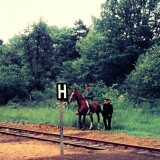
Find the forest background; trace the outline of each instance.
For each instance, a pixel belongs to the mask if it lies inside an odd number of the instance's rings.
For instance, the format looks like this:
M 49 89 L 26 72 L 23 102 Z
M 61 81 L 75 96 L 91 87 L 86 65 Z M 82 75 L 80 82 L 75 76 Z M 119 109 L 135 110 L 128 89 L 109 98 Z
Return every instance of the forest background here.
M 104 98 L 110 98 L 112 102 L 115 106 L 123 102 L 132 103 L 134 107 L 142 107 L 142 103 L 149 105 L 149 112 L 159 116 L 160 106 L 160 31 L 160 4 L 158 0 L 109 0 L 102 4 L 101 9 L 101 14 L 99 18 L 92 17 L 93 25 L 88 28 L 81 19 L 75 21 L 73 28 L 65 27 L 60 28 L 56 26 L 48 26 L 46 22 L 41 18 L 38 23 L 35 23 L 25 29 L 23 33 L 16 35 L 4 44 L 1 38 L 0 43 L 0 105 L 14 104 L 29 105 L 31 101 L 35 103 L 40 103 L 50 99 L 56 100 L 56 82 L 65 82 L 69 84 L 70 93 L 75 86 L 83 93 L 85 84 L 90 84 L 91 87 L 95 94 L 95 99 L 99 100 L 102 105 Z

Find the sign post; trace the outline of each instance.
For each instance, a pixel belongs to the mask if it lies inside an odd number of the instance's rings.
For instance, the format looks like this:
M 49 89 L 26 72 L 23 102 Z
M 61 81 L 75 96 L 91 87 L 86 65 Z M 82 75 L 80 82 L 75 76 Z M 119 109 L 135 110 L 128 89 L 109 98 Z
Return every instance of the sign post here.
M 59 119 L 60 133 L 60 155 L 63 155 L 64 154 L 64 150 L 63 137 L 63 104 L 61 100 L 59 103 L 60 104 L 59 111 Z
M 68 93 L 67 84 L 65 83 L 57 83 L 57 100 L 59 100 L 59 105 L 60 103 L 59 110 L 59 123 L 60 127 L 59 125 L 60 129 L 60 155 L 63 155 L 64 154 L 64 150 L 63 137 L 63 101 L 69 100 L 68 99 Z

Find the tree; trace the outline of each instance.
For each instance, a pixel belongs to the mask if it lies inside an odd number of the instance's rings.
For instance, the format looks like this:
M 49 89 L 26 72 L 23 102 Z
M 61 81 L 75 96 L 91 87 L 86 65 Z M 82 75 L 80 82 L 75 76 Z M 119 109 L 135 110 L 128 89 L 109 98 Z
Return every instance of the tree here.
M 74 26 L 72 30 L 73 30 L 73 36 L 75 37 L 76 41 L 80 40 L 82 38 L 86 37 L 89 31 L 89 28 L 85 25 L 81 19 L 77 20 L 79 21 L 75 21 Z
M 103 79 L 104 76 L 102 70 L 103 70 L 102 65 L 104 62 L 104 56 L 105 50 L 103 40 L 104 42 L 104 38 L 101 33 L 97 32 L 94 30 L 90 30 L 86 38 L 81 39 L 77 44 L 77 48 L 79 51 L 81 55 L 81 59 L 82 59 L 79 67 L 80 73 L 79 77 L 83 78 L 83 82 L 88 83 L 92 83 L 97 81 Z
M 3 40 L 0 39 L 0 47 L 3 43 Z
M 66 75 L 69 73 L 66 70 L 66 66 L 63 64 L 66 64 L 68 60 L 69 61 L 73 61 L 76 60 L 81 57 L 80 56 L 79 52 L 76 46 L 76 43 L 80 40 L 87 36 L 88 32 L 89 29 L 84 25 L 82 20 L 79 20 L 75 22 L 75 27 L 73 28 L 66 28 L 68 27 L 59 28 L 55 26 L 50 27 L 49 30 L 51 36 L 53 41 L 54 49 L 54 56 L 56 60 L 56 64 L 55 66 L 57 73 L 56 72 L 57 77 L 67 77 L 70 75 Z M 70 62 L 69 63 L 67 64 L 70 64 Z
M 57 64 L 58 62 L 61 67 L 63 63 L 64 62 L 69 60 L 73 60 L 80 56 L 79 55 L 76 50 L 76 42 L 72 37 L 72 33 L 73 33 L 71 28 L 63 27 L 64 28 L 59 28 L 56 26 L 52 26 L 50 27 L 49 28 L 49 32 L 53 42 L 54 50 L 54 54 Z
M 13 65 L 11 64 L 21 67 L 24 65 L 23 55 L 24 55 L 22 48 L 22 37 L 20 36 L 15 36 L 7 43 L 2 45 L 1 48 L 1 54 L 0 65 L 8 66 L 9 65 Z
M 90 31 L 87 36 L 88 37 L 82 38 L 82 39 L 78 41 L 76 46 L 78 51 L 80 51 L 81 57 L 78 59 L 74 61 L 65 62 L 64 65 L 65 71 L 67 71 L 63 73 L 63 77 L 67 80 L 69 80 L 69 83 L 73 84 L 75 82 L 84 84 L 87 83 L 93 83 L 101 79 L 102 78 L 102 74 L 101 69 L 102 71 L 101 65 L 102 67 L 101 63 L 103 63 L 103 43 L 101 43 L 103 40 L 103 36 L 99 33 L 96 32 L 92 30 L 90 30 Z
M 106 75 L 111 74 L 109 79 L 112 79 L 112 85 L 114 83 L 121 82 L 134 68 L 134 66 L 139 56 L 145 52 L 149 48 L 154 44 L 158 42 L 160 31 L 157 27 L 159 26 L 159 22 L 157 17 L 158 13 L 154 11 L 157 9 L 158 0 L 152 1 L 154 0 L 138 0 L 140 1 L 132 0 L 111 0 L 105 2 L 102 6 L 101 18 L 94 18 L 94 25 L 95 29 L 102 34 L 105 38 L 104 42 L 105 46 L 105 61 L 103 68 L 104 68 L 103 73 Z M 108 83 L 111 83 L 107 80 L 104 80 Z
M 53 44 L 52 39 L 49 34 L 47 28 L 47 24 L 41 20 L 38 23 L 33 25 L 32 28 L 30 28 L 28 29 L 23 37 L 23 44 L 24 56 L 27 67 L 29 72 L 28 74 L 30 78 L 30 90 L 43 90 L 45 89 L 45 85 L 46 85 L 52 76 L 53 79 L 54 75 L 55 77 L 53 67 L 55 62 L 53 56 Z
M 7 44 L 3 44 L 1 47 L 1 51 L 0 68 L 0 104 L 5 104 L 10 100 L 14 98 L 17 98 L 23 100 L 29 97 L 28 86 L 28 77 L 27 73 L 28 73 L 26 66 L 24 65 L 23 54 L 21 46 L 21 42 L 22 40 L 21 36 L 14 36 Z
M 136 64 L 135 70 L 131 72 L 131 73 L 127 78 L 124 86 L 125 90 L 129 93 L 129 97 L 135 99 L 133 98 L 150 99 L 148 100 L 153 99 L 160 98 L 160 91 L 159 93 L 160 85 L 160 80 L 159 82 L 160 76 L 160 46 L 158 46 L 156 45 L 150 49 L 144 54 L 140 56 Z
M 0 69 L 0 104 L 5 104 L 10 100 L 14 98 L 17 98 L 23 100 L 29 97 L 28 88 L 28 78 L 26 74 L 26 67 L 20 68 L 16 65 L 9 65 L 7 66 L 1 66 Z

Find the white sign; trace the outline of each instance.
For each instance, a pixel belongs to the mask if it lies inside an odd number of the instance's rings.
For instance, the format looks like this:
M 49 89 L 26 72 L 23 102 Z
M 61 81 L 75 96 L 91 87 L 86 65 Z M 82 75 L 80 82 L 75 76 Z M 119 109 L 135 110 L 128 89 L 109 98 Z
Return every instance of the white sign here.
M 67 84 L 65 83 L 57 83 L 57 100 L 63 101 L 68 100 L 68 91 Z

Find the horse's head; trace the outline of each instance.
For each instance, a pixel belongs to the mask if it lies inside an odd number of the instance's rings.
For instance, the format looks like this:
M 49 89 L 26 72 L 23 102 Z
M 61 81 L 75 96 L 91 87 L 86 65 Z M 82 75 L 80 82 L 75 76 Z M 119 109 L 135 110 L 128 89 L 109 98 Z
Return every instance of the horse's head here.
M 75 101 L 77 97 L 77 89 L 74 89 L 69 99 L 69 102 Z

